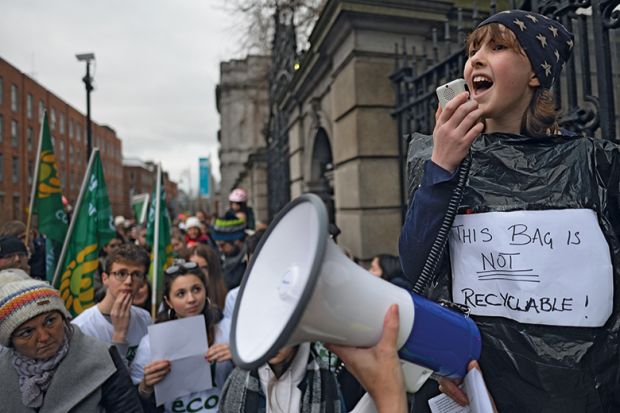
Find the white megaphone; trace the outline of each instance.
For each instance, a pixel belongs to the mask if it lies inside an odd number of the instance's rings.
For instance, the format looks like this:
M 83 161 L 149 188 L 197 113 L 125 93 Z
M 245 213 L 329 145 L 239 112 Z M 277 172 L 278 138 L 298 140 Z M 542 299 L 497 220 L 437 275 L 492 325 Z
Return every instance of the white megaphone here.
M 408 391 L 415 392 L 433 372 L 443 377 L 458 378 L 465 376 L 468 361 L 479 358 L 481 345 L 480 333 L 472 320 L 461 313 L 450 310 L 371 274 L 347 258 L 329 237 L 327 213 L 324 204 L 317 195 L 304 194 L 284 207 L 267 230 L 257 248 L 245 274 L 235 306 L 231 330 L 231 344 L 234 363 L 244 369 L 254 369 L 267 362 L 283 347 L 311 341 L 366 347 L 376 344 L 381 337 L 384 317 L 389 306 L 395 303 L 399 305 L 400 325 L 398 336 L 399 357 L 406 362 L 404 371 Z

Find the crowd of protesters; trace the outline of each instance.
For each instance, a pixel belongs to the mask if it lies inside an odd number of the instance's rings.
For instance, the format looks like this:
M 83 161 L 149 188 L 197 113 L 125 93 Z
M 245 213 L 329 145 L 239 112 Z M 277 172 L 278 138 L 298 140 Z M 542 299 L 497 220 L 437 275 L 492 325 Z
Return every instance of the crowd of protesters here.
M 133 411 L 312 412 L 399 412 L 406 412 L 405 384 L 396 349 L 399 322 L 398 307 L 392 304 L 385 316 L 382 336 L 375 346 L 365 349 L 318 343 L 303 343 L 283 348 L 263 366 L 249 372 L 233 365 L 229 340 L 232 313 L 245 270 L 264 233 L 247 203 L 247 193 L 238 187 L 230 195 L 230 209 L 222 216 L 209 220 L 202 212 L 175 222 L 172 238 L 177 261 L 164 272 L 163 302 L 155 322 L 167 322 L 203 314 L 208 342 L 203 361 L 212 367 L 215 388 L 183 395 L 158 407 L 153 399 L 153 388 L 171 374 L 171 360 L 152 359 L 148 328 L 153 322 L 143 307 L 148 293 L 147 273 L 150 261 L 144 228 L 130 227 L 122 216 L 115 220 L 119 235 L 101 250 L 97 304 L 70 321 L 59 292 L 42 281 L 40 237 L 26 237 L 24 224 L 12 222 L 0 229 L 0 347 L 0 406 L 10 412 L 81 411 Z M 551 211 L 547 197 L 558 210 L 596 211 L 599 217 L 594 226 L 603 231 L 611 252 L 605 280 L 618 283 L 618 178 L 620 150 L 611 143 L 565 135 L 558 125 L 550 91 L 573 48 L 572 34 L 558 22 L 534 13 L 513 10 L 490 16 L 468 37 L 465 71 L 470 93 L 461 93 L 437 111 L 432 156 L 425 164 L 423 181 L 412 198 L 400 240 L 401 257 L 379 254 L 370 261 L 369 272 L 407 290 L 418 277 L 457 185 L 459 164 L 474 151 L 468 187 L 461 201 L 467 215 L 489 213 L 492 220 L 512 205 L 521 212 Z M 610 308 L 593 324 L 561 324 L 549 316 L 538 322 L 498 313 L 472 313 L 484 340 L 481 364 L 488 373 L 489 388 L 502 412 L 618 412 L 618 334 L 620 323 L 617 308 L 603 299 L 586 305 Z M 572 186 L 556 193 L 549 182 L 549 152 L 557 163 L 592 192 L 574 194 Z M 430 289 L 444 297 L 460 275 L 450 270 L 464 264 L 450 256 Z M 439 377 L 440 389 L 460 404 L 467 404 L 467 397 L 456 381 Z M 523 186 L 496 185 L 497 175 L 507 182 L 532 172 L 544 172 L 524 180 Z M 562 290 L 573 281 L 593 274 L 568 274 L 559 274 Z M 342 371 L 348 371 L 359 386 L 343 385 Z M 579 158 L 564 158 L 570 152 L 580 153 Z M 459 247 L 449 244 L 448 254 Z M 473 360 L 467 369 L 479 368 Z
M 18 221 L 7 222 L 0 229 L 0 318 L 1 360 L 10 374 L 4 377 L 7 389 L 15 389 L 10 396 L 3 390 L 1 399 L 13 411 L 121 411 L 125 412 L 152 411 L 259 411 L 267 406 L 267 411 L 303 411 L 329 402 L 329 411 L 351 411 L 365 391 L 334 353 L 329 352 L 321 343 L 309 343 L 285 348 L 260 369 L 250 373 L 234 367 L 229 341 L 233 311 L 245 269 L 265 232 L 266 226 L 256 222 L 244 189 L 237 188 L 230 195 L 230 208 L 220 217 L 212 218 L 199 211 L 193 215 L 180 215 L 174 220 L 171 235 L 175 263 L 164 271 L 162 301 L 154 321 L 150 314 L 152 287 L 148 277 L 151 259 L 145 228 L 121 216 L 114 218 L 117 234 L 99 252 L 99 266 L 94 278 L 96 304 L 71 319 L 58 292 L 46 282 L 44 239 L 33 232 L 27 238 L 25 225 Z M 199 315 L 204 316 L 208 345 L 203 358 L 213 373 L 213 388 L 179 397 L 156 407 L 153 389 L 171 372 L 170 360 L 152 360 L 148 327 L 153 324 Z M 311 401 L 308 391 L 297 391 L 297 385 L 323 388 Z M 88 358 L 88 362 L 78 363 L 82 358 Z M 241 380 L 249 374 L 250 382 Z

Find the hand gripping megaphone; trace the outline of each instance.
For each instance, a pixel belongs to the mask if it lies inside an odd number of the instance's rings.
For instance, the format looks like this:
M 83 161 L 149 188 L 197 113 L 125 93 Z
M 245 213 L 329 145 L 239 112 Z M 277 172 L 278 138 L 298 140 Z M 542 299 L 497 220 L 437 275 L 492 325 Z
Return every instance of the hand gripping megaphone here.
M 320 341 L 351 346 L 368 347 L 377 343 L 382 333 L 384 316 L 390 305 L 395 303 L 399 305 L 400 325 L 398 336 L 399 356 L 409 367 L 406 371 L 406 384 L 409 391 L 416 391 L 433 372 L 443 377 L 458 378 L 465 376 L 468 361 L 479 358 L 481 346 L 480 334 L 474 322 L 461 313 L 450 310 L 422 297 L 374 276 L 347 258 L 329 237 L 327 213 L 324 204 L 318 196 L 305 193 L 285 206 L 264 234 L 246 271 L 238 296 L 233 314 L 230 340 L 234 363 L 244 369 L 254 369 L 267 362 L 283 347 L 311 341 Z

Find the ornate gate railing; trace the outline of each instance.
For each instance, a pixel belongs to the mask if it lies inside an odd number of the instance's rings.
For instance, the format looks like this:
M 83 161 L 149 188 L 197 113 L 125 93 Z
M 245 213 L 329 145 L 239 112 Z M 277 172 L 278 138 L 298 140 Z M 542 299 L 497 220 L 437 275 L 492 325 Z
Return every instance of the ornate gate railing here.
M 295 62 L 297 58 L 295 29 L 292 20 L 293 14 L 288 10 L 277 10 L 275 14 L 275 30 L 272 51 L 272 63 L 269 74 L 269 101 L 270 109 L 269 120 L 265 134 L 267 142 L 267 158 L 268 218 L 270 222 L 274 217 L 290 200 L 289 156 L 288 131 L 288 121 L 289 117 L 287 112 L 278 107 L 278 102 L 288 86 L 293 75 Z

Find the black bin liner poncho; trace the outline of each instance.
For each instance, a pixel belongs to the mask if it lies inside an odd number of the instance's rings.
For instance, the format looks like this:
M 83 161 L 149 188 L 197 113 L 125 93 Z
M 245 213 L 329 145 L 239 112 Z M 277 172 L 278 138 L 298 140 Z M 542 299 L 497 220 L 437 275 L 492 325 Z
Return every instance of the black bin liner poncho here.
M 483 347 L 480 361 L 487 385 L 496 402 L 499 412 L 620 412 L 620 233 L 620 148 L 609 140 L 559 136 L 535 138 L 506 134 L 480 135 L 471 148 L 472 162 L 466 189 L 458 213 L 477 213 L 501 211 L 567 209 L 583 208 L 593 210 L 610 251 L 613 274 L 613 312 L 602 327 L 568 327 L 521 323 L 505 317 L 473 316 L 483 336 Z M 415 134 L 412 140 L 408 160 L 409 187 L 411 192 L 419 184 L 424 163 L 430 158 L 432 137 Z M 427 292 L 430 297 L 452 299 L 452 283 L 447 250 L 439 273 Z M 424 251 L 411 251 L 416 255 Z

